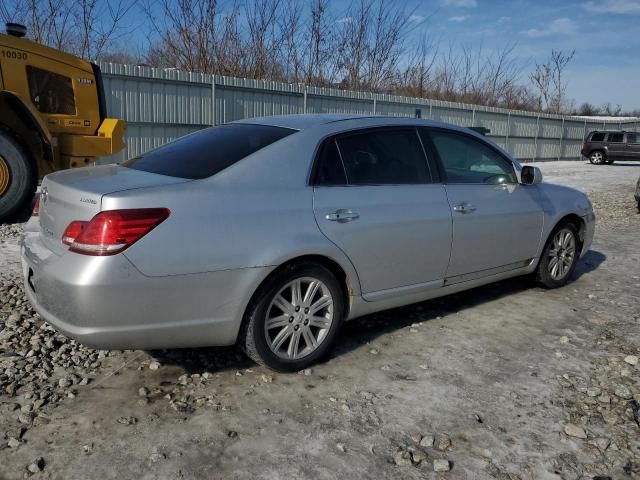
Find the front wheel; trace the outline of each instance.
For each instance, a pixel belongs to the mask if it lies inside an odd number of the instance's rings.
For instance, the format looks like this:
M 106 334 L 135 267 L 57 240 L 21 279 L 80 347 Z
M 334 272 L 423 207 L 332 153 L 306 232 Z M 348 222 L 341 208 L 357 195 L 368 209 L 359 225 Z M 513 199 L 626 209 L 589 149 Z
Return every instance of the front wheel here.
M 21 145 L 5 132 L 0 131 L 0 222 L 7 221 L 18 215 L 29 206 L 34 196 L 37 185 L 37 173 Z
M 240 345 L 248 356 L 257 363 L 266 365 L 275 370 L 282 371 L 299 371 L 316 362 L 327 354 L 332 345 L 345 313 L 342 287 L 335 276 L 326 268 L 318 264 L 305 262 L 285 267 L 274 274 L 258 291 L 251 302 L 246 313 L 239 339 Z
M 546 244 L 539 262 L 536 273 L 536 280 L 545 287 L 550 289 L 564 286 L 569 280 L 574 271 L 578 261 L 580 252 L 580 246 L 578 234 L 578 230 L 574 224 L 570 222 L 565 222 L 554 229 Z

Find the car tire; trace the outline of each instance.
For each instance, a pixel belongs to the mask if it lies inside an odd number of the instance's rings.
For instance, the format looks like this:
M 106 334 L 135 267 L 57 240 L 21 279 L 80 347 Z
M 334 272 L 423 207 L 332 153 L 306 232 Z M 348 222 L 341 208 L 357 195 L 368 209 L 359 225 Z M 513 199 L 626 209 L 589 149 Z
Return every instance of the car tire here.
M 37 172 L 24 149 L 7 133 L 0 131 L 0 222 L 11 220 L 29 207 L 34 197 L 37 186 Z
M 604 164 L 606 161 L 606 157 L 605 153 L 601 150 L 595 150 L 589 154 L 589 159 L 591 164 L 600 165 Z
M 545 288 L 551 289 L 563 286 L 570 280 L 577 265 L 580 256 L 581 246 L 578 229 L 573 222 L 567 221 L 558 225 L 552 232 L 547 241 L 538 264 L 536 271 L 536 281 Z
M 282 268 L 269 277 L 252 298 L 244 317 L 238 343 L 248 356 L 257 363 L 265 365 L 276 371 L 288 372 L 299 371 L 321 360 L 330 350 L 345 315 L 345 305 L 343 288 L 332 272 L 320 264 L 308 262 L 300 262 Z M 326 304 L 316 312 L 319 315 L 313 315 L 313 309 Z

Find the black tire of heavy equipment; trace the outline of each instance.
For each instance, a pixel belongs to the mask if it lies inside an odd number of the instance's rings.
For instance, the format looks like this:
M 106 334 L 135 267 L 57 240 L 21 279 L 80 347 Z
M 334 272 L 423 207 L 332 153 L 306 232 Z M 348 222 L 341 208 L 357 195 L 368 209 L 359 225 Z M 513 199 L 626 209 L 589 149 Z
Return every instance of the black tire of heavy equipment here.
M 11 136 L 6 132 L 0 130 L 0 155 L 8 167 L 10 176 L 9 183 L 5 192 L 0 197 L 0 223 L 9 222 L 25 215 L 26 210 L 30 208 L 34 197 L 37 186 L 37 170 L 23 147 Z

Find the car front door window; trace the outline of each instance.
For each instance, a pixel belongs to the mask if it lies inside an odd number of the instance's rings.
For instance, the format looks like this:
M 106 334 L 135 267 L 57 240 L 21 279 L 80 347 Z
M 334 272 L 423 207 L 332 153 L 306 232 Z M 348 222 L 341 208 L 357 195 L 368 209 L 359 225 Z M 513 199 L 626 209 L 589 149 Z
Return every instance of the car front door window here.
M 438 153 L 447 178 L 447 183 L 486 184 L 516 184 L 517 180 L 512 164 L 489 147 L 468 136 L 436 130 L 431 135 L 432 141 Z

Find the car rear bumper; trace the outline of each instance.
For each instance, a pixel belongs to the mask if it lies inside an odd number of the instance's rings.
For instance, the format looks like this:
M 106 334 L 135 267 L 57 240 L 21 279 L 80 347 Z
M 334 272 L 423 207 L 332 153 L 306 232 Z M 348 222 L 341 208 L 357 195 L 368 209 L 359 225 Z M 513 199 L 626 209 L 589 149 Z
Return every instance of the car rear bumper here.
M 124 255 L 94 257 L 70 253 L 58 256 L 47 249 L 36 232 L 26 232 L 22 246 L 22 259 L 27 297 L 39 314 L 57 330 L 87 346 L 103 349 L 147 349 L 229 345 L 235 342 L 245 307 L 254 288 L 268 273 L 268 268 L 247 268 L 192 275 L 150 277 L 142 275 Z

